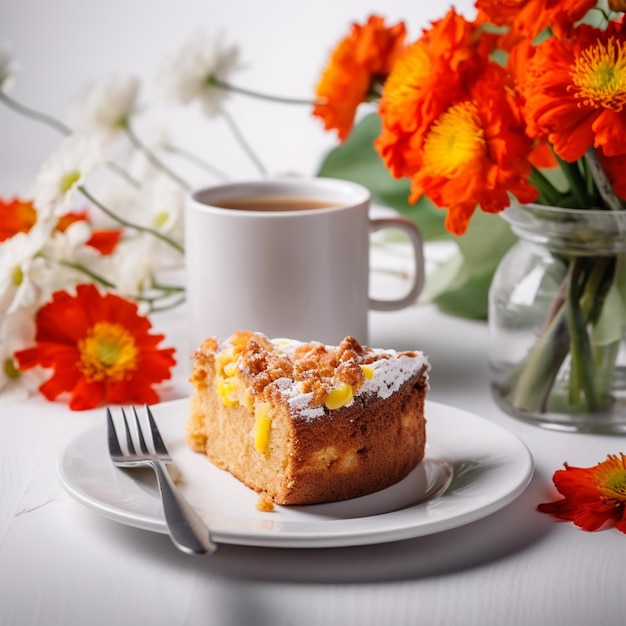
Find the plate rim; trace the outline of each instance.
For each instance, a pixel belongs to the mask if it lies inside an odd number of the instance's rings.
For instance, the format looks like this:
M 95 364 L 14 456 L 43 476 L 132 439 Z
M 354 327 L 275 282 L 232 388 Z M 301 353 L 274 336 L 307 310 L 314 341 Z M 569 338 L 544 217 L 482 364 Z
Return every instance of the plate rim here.
M 457 514 L 420 524 L 400 523 L 393 527 L 384 523 L 398 518 L 417 507 L 427 506 L 428 502 L 418 503 L 398 510 L 371 516 L 348 518 L 318 520 L 313 525 L 325 527 L 326 533 L 292 530 L 280 533 L 256 530 L 237 529 L 233 531 L 211 527 L 212 537 L 217 543 L 248 546 L 291 548 L 318 548 L 368 545 L 410 539 L 446 531 L 468 524 L 491 515 L 517 499 L 530 483 L 534 472 L 534 462 L 531 452 L 522 440 L 502 425 L 471 412 L 436 401 L 426 400 L 427 430 L 427 446 L 446 447 L 446 442 L 431 444 L 428 434 L 428 415 L 434 411 L 448 412 L 476 423 L 485 429 L 507 439 L 510 445 L 517 447 L 518 478 L 510 484 L 508 489 L 496 498 Z M 104 422 L 85 431 L 70 441 L 57 462 L 57 475 L 63 487 L 72 498 L 89 509 L 113 521 L 152 532 L 168 533 L 160 507 L 160 501 L 136 485 L 137 495 L 142 496 L 149 510 L 148 502 L 152 504 L 154 510 L 138 513 L 123 509 L 87 493 L 68 472 L 69 456 L 73 449 L 78 448 L 101 432 L 104 441 Z M 159 411 L 168 411 L 189 401 L 187 397 L 150 406 L 157 419 Z M 380 523 L 368 524 L 359 521 L 374 519 Z M 291 522 L 292 526 L 305 526 L 306 522 Z M 351 523 L 353 527 L 349 532 L 344 528 Z M 104 458 L 99 461 L 104 464 L 107 459 L 105 450 Z M 436 496 L 434 502 L 442 496 Z

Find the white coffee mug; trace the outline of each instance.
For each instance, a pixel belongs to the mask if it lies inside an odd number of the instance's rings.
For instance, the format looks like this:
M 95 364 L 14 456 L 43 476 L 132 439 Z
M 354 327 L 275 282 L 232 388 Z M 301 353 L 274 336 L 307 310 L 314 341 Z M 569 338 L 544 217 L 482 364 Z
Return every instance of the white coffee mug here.
M 349 335 L 364 343 L 368 343 L 368 310 L 398 310 L 414 302 L 423 286 L 424 272 L 422 240 L 419 231 L 410 220 L 400 217 L 369 219 L 370 192 L 364 187 L 351 182 L 325 178 L 285 178 L 223 184 L 197 191 L 188 200 L 186 216 L 186 268 L 190 342 L 193 349 L 209 336 L 224 338 L 241 329 L 264 332 L 267 336 L 320 341 L 334 345 Z M 388 227 L 404 230 L 414 247 L 415 268 L 412 286 L 405 296 L 394 300 L 377 300 L 369 296 L 369 233 Z

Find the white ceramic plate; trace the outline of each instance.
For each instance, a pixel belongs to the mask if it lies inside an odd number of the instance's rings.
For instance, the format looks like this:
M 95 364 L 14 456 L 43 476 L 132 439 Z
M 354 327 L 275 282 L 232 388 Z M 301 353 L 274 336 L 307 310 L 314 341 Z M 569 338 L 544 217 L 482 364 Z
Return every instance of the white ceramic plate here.
M 210 527 L 214 541 L 233 544 L 278 547 L 324 547 L 362 545 L 407 539 L 444 531 L 483 518 L 510 503 L 525 489 L 532 475 L 533 465 L 530 453 L 521 441 L 505 429 L 485 419 L 464 411 L 434 402 L 426 402 L 427 440 L 426 458 L 408 477 L 391 487 L 373 494 L 337 503 L 290 507 L 276 506 L 274 512 L 260 512 L 255 507 L 259 496 L 229 474 L 216 468 L 203 456 L 193 452 L 186 446 L 184 424 L 188 411 L 186 399 L 153 406 L 153 412 L 168 448 L 183 479 L 182 490 Z M 150 469 L 120 470 L 111 464 L 106 446 L 105 412 L 101 426 L 84 434 L 69 445 L 59 463 L 58 470 L 63 487 L 80 503 L 115 521 L 156 532 L 167 532 L 154 479 Z

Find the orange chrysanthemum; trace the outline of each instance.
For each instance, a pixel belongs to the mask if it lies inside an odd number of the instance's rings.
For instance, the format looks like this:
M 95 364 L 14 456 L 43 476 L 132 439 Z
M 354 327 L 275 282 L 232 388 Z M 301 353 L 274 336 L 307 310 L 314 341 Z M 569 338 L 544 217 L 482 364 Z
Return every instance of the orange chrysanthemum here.
M 31 201 L 14 198 L 10 200 L 4 200 L 0 198 L 0 242 L 4 241 L 12 237 L 19 232 L 29 232 L 37 220 L 37 213 Z
M 313 110 L 313 115 L 322 119 L 326 130 L 335 130 L 339 139 L 344 142 L 352 129 L 357 109 L 360 104 L 368 99 L 373 84 L 383 82 L 391 70 L 393 64 L 403 49 L 406 31 L 404 23 L 399 23 L 391 27 L 386 27 L 383 18 L 378 16 L 370 16 L 365 25 L 353 24 L 350 34 L 341 41 L 331 54 L 330 62 L 323 72 L 316 90 L 316 97 L 318 101 Z
M 528 64 L 533 57 L 536 49 L 529 40 L 523 40 L 512 49 L 508 56 L 506 67 L 513 91 L 514 91 L 519 110 L 521 115 L 524 109 L 523 84 L 525 78 Z M 557 166 L 558 164 L 551 147 L 548 142 L 546 134 L 544 134 L 539 136 L 532 136 L 533 142 L 533 150 L 529 156 L 529 160 L 536 168 L 552 168 Z M 526 128 L 527 135 L 530 134 Z
M 578 26 L 574 40 L 548 39 L 538 46 L 533 57 L 529 62 L 523 87 L 527 120 L 530 133 L 536 135 L 546 134 L 556 153 L 564 160 L 572 162 L 582 157 L 589 147 L 602 148 L 607 157 L 612 157 L 626 153 L 626 33 L 620 23 L 611 22 L 605 32 L 587 25 Z
M 554 515 L 559 519 L 572 522 L 581 528 L 588 531 L 596 530 L 608 522 L 614 522 L 616 528 L 626 534 L 626 455 L 621 453 L 617 455 L 608 455 L 607 460 L 591 468 L 577 468 L 564 464 L 565 469 L 556 471 L 553 478 L 556 489 L 565 497 L 555 502 L 540 504 L 537 510 Z
M 420 39 L 411 45 L 395 64 L 385 84 L 379 110 L 382 123 L 381 137 L 376 141 L 376 148 L 394 177 L 410 176 L 416 169 L 415 149 L 419 149 L 430 126 L 451 104 L 464 98 L 469 85 L 473 83 L 487 62 L 491 41 L 489 37 L 479 38 L 475 26 L 451 9 L 442 19 L 433 23 L 431 29 L 425 31 Z
M 477 205 L 487 212 L 499 212 L 509 205 L 509 192 L 515 194 L 522 203 L 537 199 L 538 191 L 527 182 L 531 170 L 528 158 L 534 145 L 527 136 L 514 93 L 504 69 L 487 58 L 491 48 L 489 38 L 478 38 L 475 26 L 451 10 L 416 42 L 397 63 L 386 83 L 381 103 L 382 133 L 375 143 L 380 155 L 394 176 L 411 178 L 412 187 L 411 202 L 425 194 L 439 207 L 448 209 L 446 228 L 454 234 L 463 234 Z
M 525 39 L 532 42 L 540 32 L 549 27 L 554 35 L 560 38 L 569 36 L 575 23 L 584 17 L 588 10 L 596 6 L 597 0 L 477 0 L 475 5 L 478 12 L 476 21 L 481 24 L 490 23 L 500 26 L 510 27 L 510 31 L 500 38 L 499 44 L 504 50 L 509 50 L 521 40 Z
M 520 202 L 533 202 L 538 196 L 538 192 L 528 181 L 531 169 L 528 159 L 532 146 L 521 125 L 502 86 L 505 76 L 502 69 L 494 63 L 472 87 L 468 99 L 450 106 L 431 126 L 425 138 L 421 152 L 421 163 L 411 178 L 413 201 L 425 194 L 439 207 L 448 209 L 445 224 L 448 231 L 459 236 L 464 233 L 477 206 L 489 213 L 498 213 L 510 205 L 509 193 L 513 193 Z
M 53 370 L 52 376 L 39 387 L 41 392 L 49 401 L 64 393 L 70 393 L 69 405 L 72 410 L 90 409 L 102 403 L 155 403 L 159 398 L 152 385 L 170 378 L 170 370 L 175 364 L 173 348 L 157 348 L 164 335 L 149 334 L 151 324 L 147 318 L 138 314 L 136 305 L 114 294 L 101 295 L 94 285 L 77 285 L 75 296 L 63 291 L 55 292 L 51 302 L 40 309 L 36 317 L 36 346 L 14 353 L 20 369 L 24 370 L 39 366 Z

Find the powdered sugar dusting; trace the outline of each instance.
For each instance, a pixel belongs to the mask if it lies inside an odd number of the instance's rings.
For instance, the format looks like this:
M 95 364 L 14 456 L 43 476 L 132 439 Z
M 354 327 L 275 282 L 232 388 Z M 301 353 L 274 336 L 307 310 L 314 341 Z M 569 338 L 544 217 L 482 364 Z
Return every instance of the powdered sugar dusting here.
M 409 354 L 399 353 L 393 350 L 369 349 L 368 356 L 377 355 L 377 359 L 368 363 L 369 367 L 373 368 L 375 374 L 362 385 L 352 401 L 345 406 L 351 406 L 357 398 L 374 395 L 382 399 L 386 399 L 399 390 L 404 383 L 419 372 L 425 367 L 424 377 L 427 385 L 430 366 L 426 357 L 420 352 Z M 323 416 L 326 412 L 323 406 L 311 407 L 312 393 L 301 393 L 298 388 L 298 382 L 285 378 L 280 381 L 281 394 L 292 410 L 308 420 Z M 292 354 L 299 342 L 281 340 L 277 347 L 287 353 Z
M 428 385 L 428 373 L 430 366 L 427 358 L 420 352 L 412 352 L 408 353 L 389 350 L 365 348 L 365 352 L 358 357 L 358 362 L 373 370 L 373 376 L 366 379 L 351 401 L 343 406 L 350 406 L 359 398 L 374 396 L 382 399 L 386 399 L 399 390 L 405 382 L 424 369 L 424 381 Z M 327 413 L 324 406 L 311 406 L 313 392 L 303 393 L 299 382 L 289 377 L 283 377 L 275 380 L 273 384 L 289 407 L 291 411 L 308 420 L 321 417 Z M 282 338 L 271 340 L 274 349 L 293 360 L 295 350 L 304 343 L 295 340 Z M 222 348 L 230 343 L 222 342 Z

